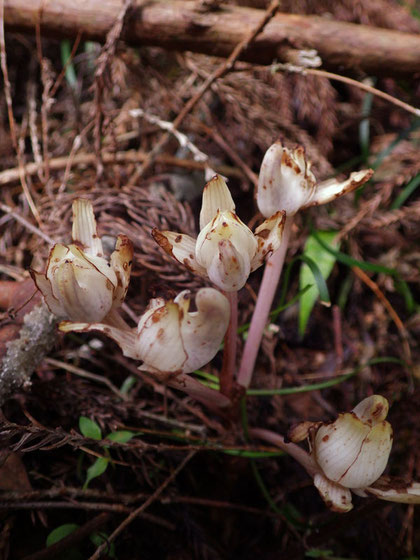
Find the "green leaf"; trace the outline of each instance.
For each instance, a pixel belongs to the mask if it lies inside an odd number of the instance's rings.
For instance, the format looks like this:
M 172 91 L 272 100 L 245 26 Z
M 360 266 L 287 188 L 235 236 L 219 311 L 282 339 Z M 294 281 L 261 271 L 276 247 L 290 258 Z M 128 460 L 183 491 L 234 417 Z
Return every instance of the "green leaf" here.
M 329 301 L 328 291 L 325 285 L 325 281 L 329 276 L 336 261 L 336 257 L 326 250 L 317 240 L 311 233 L 306 242 L 303 257 L 304 263 L 301 267 L 300 271 L 299 284 L 301 290 L 309 283 L 313 283 L 313 277 L 317 282 L 309 288 L 300 298 L 299 317 L 299 331 L 302 336 L 304 334 L 310 315 L 315 303 L 319 296 L 325 301 Z M 325 243 L 336 247 L 339 245 L 335 241 L 337 235 L 337 231 L 318 231 L 317 234 Z M 324 293 L 326 288 L 327 294 Z
M 84 484 L 83 489 L 87 488 L 90 481 L 97 477 L 101 476 L 106 470 L 109 463 L 109 459 L 100 457 L 102 458 L 97 458 L 95 462 L 88 468 L 86 480 Z
M 89 536 L 90 540 L 94 545 L 97 548 L 104 543 L 108 541 L 108 536 L 105 532 L 102 532 L 98 533 L 94 533 Z M 113 542 L 111 543 L 110 543 L 107 549 L 107 557 L 112 558 L 116 558 L 115 551 L 115 543 Z
M 379 273 L 381 273 L 392 276 L 397 276 L 398 274 L 397 270 L 386 267 L 381 265 L 377 265 L 369 262 L 361 261 L 355 259 L 344 253 L 335 249 L 330 245 L 323 240 L 321 236 L 319 236 L 317 231 L 313 230 L 311 234 L 327 252 L 331 253 L 336 259 L 338 261 L 350 267 L 356 266 L 365 271 L 369 271 Z
M 102 433 L 100 428 L 98 424 L 92 420 L 84 416 L 79 417 L 79 429 L 83 436 L 96 440 L 102 440 Z
M 47 537 L 46 542 L 46 546 L 48 547 L 58 542 L 79 528 L 78 524 L 67 523 L 69 524 L 64 524 L 58 527 L 51 531 Z
M 121 430 L 123 431 L 118 431 L 110 433 L 105 438 L 114 442 L 122 443 L 126 443 L 132 439 L 136 434 L 133 432 L 127 431 Z

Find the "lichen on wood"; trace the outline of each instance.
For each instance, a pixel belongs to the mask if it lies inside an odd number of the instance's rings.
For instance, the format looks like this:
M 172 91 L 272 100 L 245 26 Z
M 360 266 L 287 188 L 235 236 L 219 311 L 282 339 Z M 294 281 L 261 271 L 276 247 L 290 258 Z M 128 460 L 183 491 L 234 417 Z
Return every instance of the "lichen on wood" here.
M 23 325 L 20 331 L 19 337 L 7 343 L 7 350 L 2 362 L 0 372 L 0 406 L 8 398 L 13 391 L 23 388 L 27 389 L 31 383 L 30 379 L 32 374 L 47 354 L 53 348 L 56 338 L 56 319 L 49 311 L 45 304 L 42 303 L 34 307 L 34 309 L 25 315 Z

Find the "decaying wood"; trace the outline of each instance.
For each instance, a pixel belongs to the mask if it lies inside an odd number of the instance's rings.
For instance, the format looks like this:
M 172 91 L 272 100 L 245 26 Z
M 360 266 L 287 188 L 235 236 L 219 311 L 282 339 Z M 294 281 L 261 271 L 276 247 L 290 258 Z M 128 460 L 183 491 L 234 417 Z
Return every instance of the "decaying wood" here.
M 323 61 L 324 67 L 341 71 L 356 70 L 377 75 L 407 75 L 420 71 L 420 36 L 413 34 L 335 21 L 323 17 L 288 14 L 277 14 L 247 50 L 241 56 L 241 60 L 269 64 L 276 59 L 285 62 L 290 61 L 290 52 L 299 49 L 316 49 Z M 220 5 L 212 9 L 212 3 L 193 0 L 134 0 L 132 8 L 128 14 L 121 37 L 131 44 L 154 45 L 169 49 L 187 50 L 223 57 L 228 56 L 236 45 L 256 26 L 262 14 L 261 10 L 228 5 Z M 43 36 L 74 37 L 81 31 L 84 38 L 103 41 L 119 14 L 122 0 L 55 0 L 49 3 L 42 0 L 5 0 L 5 29 L 34 32 L 37 21 L 41 22 L 41 32 Z

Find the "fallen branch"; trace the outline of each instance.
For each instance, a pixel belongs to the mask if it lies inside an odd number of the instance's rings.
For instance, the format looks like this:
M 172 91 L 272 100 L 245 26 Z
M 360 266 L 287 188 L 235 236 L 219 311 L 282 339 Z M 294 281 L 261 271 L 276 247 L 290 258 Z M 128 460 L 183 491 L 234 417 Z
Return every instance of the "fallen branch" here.
M 112 153 L 104 153 L 102 157 L 104 165 L 110 165 L 118 163 L 125 164 L 136 164 L 146 161 L 147 155 L 145 152 L 130 150 L 131 151 Z M 187 169 L 204 171 L 207 163 L 188 159 L 181 159 L 173 156 L 165 155 L 160 155 L 155 159 L 158 163 Z M 14 167 L 0 172 L 0 186 L 19 180 L 20 168 Z M 72 163 L 73 167 L 82 166 L 94 165 L 96 160 L 94 154 L 81 153 L 74 156 Z M 213 167 L 217 173 L 230 177 L 243 177 L 243 172 L 237 168 L 226 165 L 218 165 L 214 164 Z M 50 160 L 50 170 L 60 170 L 66 168 L 69 160 L 69 156 L 62 156 Z M 35 175 L 43 166 L 35 162 L 30 162 L 24 165 L 26 175 Z
M 279 13 L 270 22 L 264 30 L 240 56 L 242 60 L 264 64 L 270 64 L 276 59 L 282 62 L 292 62 L 297 50 L 304 49 L 315 49 L 321 58 L 325 68 L 343 71 L 350 69 L 376 75 L 409 75 L 420 71 L 420 35 L 331 20 L 321 17 Z M 134 0 L 132 9 L 127 14 L 121 38 L 132 44 L 153 45 L 168 49 L 188 50 L 226 58 L 257 24 L 264 13 L 260 10 L 230 5 L 222 5 L 217 7 L 194 0 Z M 6 30 L 35 31 L 37 21 L 41 20 L 41 32 L 43 36 L 75 37 L 82 32 L 82 40 L 91 39 L 103 41 L 116 20 L 121 8 L 121 0 L 74 0 L 70 3 L 66 0 L 55 0 L 51 3 L 40 0 L 5 0 L 4 18 Z

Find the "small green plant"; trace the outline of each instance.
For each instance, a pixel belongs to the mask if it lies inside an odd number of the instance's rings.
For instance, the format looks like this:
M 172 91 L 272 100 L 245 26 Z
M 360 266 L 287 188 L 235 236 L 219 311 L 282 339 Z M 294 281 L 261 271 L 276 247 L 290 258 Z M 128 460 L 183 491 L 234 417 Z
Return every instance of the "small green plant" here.
M 91 480 L 100 476 L 105 472 L 110 462 L 112 462 L 111 456 L 109 451 L 109 447 L 105 446 L 103 447 L 106 457 L 97 458 L 87 471 L 87 475 L 83 487 L 85 489 L 87 488 Z M 81 416 L 79 420 L 79 427 L 80 431 L 84 436 L 98 441 L 102 440 L 102 432 L 100 426 L 95 422 L 87 417 Z M 113 442 L 126 443 L 132 439 L 136 434 L 129 431 L 116 431 L 108 434 L 105 438 L 106 439 Z

